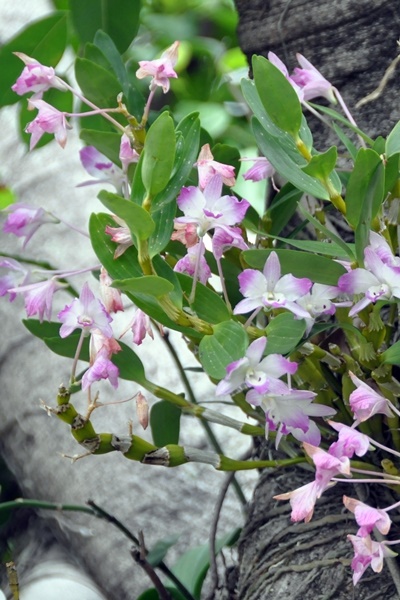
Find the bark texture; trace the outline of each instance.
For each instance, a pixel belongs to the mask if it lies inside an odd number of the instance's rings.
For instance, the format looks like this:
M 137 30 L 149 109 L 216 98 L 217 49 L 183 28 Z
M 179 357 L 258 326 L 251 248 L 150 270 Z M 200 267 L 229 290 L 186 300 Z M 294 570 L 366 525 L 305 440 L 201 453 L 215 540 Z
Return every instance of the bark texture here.
M 379 97 L 357 108 L 356 104 L 377 88 L 388 68 L 399 53 L 398 43 L 400 27 L 400 4 L 395 0 L 363 0 L 356 2 L 350 0 L 235 0 L 240 19 L 238 28 L 239 42 L 250 63 L 252 54 L 267 56 L 269 51 L 275 52 L 287 65 L 290 71 L 296 64 L 295 53 L 302 53 L 341 92 L 359 126 L 372 136 L 386 135 L 400 118 L 400 106 L 398 95 L 400 80 L 400 63 L 395 67 L 383 92 Z

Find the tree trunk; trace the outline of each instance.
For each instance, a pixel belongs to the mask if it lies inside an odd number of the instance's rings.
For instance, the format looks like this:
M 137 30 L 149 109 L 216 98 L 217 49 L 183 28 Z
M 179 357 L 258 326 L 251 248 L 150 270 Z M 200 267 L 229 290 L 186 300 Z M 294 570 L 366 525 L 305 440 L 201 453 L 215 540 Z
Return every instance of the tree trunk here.
M 341 93 L 360 128 L 372 137 L 388 134 L 400 117 L 398 94 L 400 75 L 397 40 L 399 35 L 400 7 L 398 2 L 383 0 L 365 0 L 358 2 L 345 0 L 234 0 L 240 17 L 238 31 L 240 44 L 249 61 L 254 53 L 267 56 L 269 51 L 275 52 L 291 71 L 296 64 L 296 52 L 303 54 Z M 356 534 L 356 526 L 351 514 L 343 509 L 342 494 L 355 496 L 357 492 L 341 484 L 327 491 L 317 503 L 311 523 L 290 523 L 290 503 L 274 501 L 273 496 L 298 488 L 312 480 L 314 474 L 301 468 L 289 471 L 263 473 L 255 493 L 247 522 L 241 536 L 235 598 L 242 600 L 274 599 L 301 600 L 308 596 L 314 599 L 394 599 L 400 597 L 397 563 L 386 561 L 382 574 L 376 576 L 370 568 L 357 587 L 353 588 L 350 564 L 353 553 L 351 544 L 346 539 L 346 534 Z M 333 135 L 317 126 L 315 146 L 319 149 L 338 142 Z M 381 84 L 382 89 L 376 96 L 367 98 Z
M 297 52 L 303 54 L 342 94 L 358 125 L 370 136 L 386 135 L 400 118 L 398 92 L 400 81 L 400 64 L 393 62 L 399 54 L 398 44 L 400 21 L 400 4 L 395 0 L 362 0 L 357 2 L 346 0 L 235 0 L 240 19 L 238 28 L 239 42 L 250 63 L 252 54 L 267 55 L 270 50 L 274 52 L 286 63 L 290 72 L 296 63 L 295 56 Z M 356 109 L 356 104 L 374 91 L 383 79 L 385 71 L 391 66 L 389 79 L 381 94 Z

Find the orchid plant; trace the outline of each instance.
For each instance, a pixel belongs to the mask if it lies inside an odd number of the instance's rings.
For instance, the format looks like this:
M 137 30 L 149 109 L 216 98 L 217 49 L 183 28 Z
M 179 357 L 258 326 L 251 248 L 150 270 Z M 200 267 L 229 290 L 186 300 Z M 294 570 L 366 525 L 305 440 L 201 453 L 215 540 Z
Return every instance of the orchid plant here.
M 400 343 L 397 339 L 400 287 L 398 200 L 400 125 L 396 125 L 386 139 L 371 140 L 356 124 L 337 89 L 302 55 L 292 76 L 277 55 L 253 58 L 254 80 L 243 79 L 242 87 L 260 157 L 240 176 L 238 149 L 200 141 L 200 118 L 193 112 L 177 123 L 167 109 L 158 113 L 152 108 L 155 97 L 170 90 L 170 80 L 178 78 L 178 40 L 156 59 L 139 61 L 135 77 L 149 81 L 149 91 L 139 115 L 135 88 L 128 85 L 127 72 L 110 37 L 105 45 L 103 35 L 97 41 L 99 56 L 108 61 L 121 90 L 111 107 L 99 106 L 77 69 L 78 90 L 56 74 L 54 69 L 21 52 L 15 53 L 25 66 L 12 88 L 17 95 L 28 96 L 29 109 L 38 111 L 26 127 L 32 151 L 45 133 L 51 133 L 62 149 L 68 143 L 69 118 L 104 117 L 110 130 L 82 133 L 82 139 L 91 140 L 80 152 L 81 162 L 92 179 L 81 184 L 103 183 L 113 186 L 114 192 L 102 190 L 97 197 L 108 212 L 92 214 L 88 226 L 81 224 L 82 235 L 88 235 L 99 262 L 74 272 L 39 270 L 11 256 L 1 257 L 0 296 L 24 297 L 28 329 L 56 352 L 71 358 L 70 385 L 59 390 L 56 407 L 44 407 L 70 425 L 73 435 L 88 456 L 117 451 L 130 460 L 173 467 L 192 461 L 205 462 L 222 471 L 269 467 L 284 468 L 307 462 L 314 466 L 315 476 L 305 486 L 276 496 L 276 501 L 290 500 L 292 521 L 311 521 L 316 501 L 338 481 L 348 483 L 349 495 L 342 500 L 360 528 L 347 536 L 355 551 L 351 566 L 355 585 L 369 566 L 377 573 L 400 539 L 389 538 L 392 522 L 388 513 L 400 505 L 400 500 L 386 507 L 369 506 L 352 497 L 355 483 L 398 489 L 400 474 L 395 465 L 400 455 L 399 410 L 400 383 L 396 378 L 396 367 L 400 362 Z M 90 421 L 102 384 L 117 387 L 121 378 L 137 383 L 139 424 L 148 426 L 148 398 L 154 397 L 206 422 L 216 422 L 249 436 L 266 436 L 277 455 L 271 460 L 238 460 L 208 451 L 181 446 L 171 433 L 171 443 L 161 447 L 129 432 L 125 437 L 96 433 Z M 157 329 L 162 336 L 169 328 L 180 333 L 215 386 L 214 410 L 147 380 L 146 370 L 134 348 Z M 20 202 L 4 209 L 3 233 L 21 238 L 23 249 L 34 242 L 36 230 L 60 223 L 60 217 Z M 239 176 L 253 181 L 271 177 L 271 201 L 261 215 L 233 189 Z M 323 152 L 314 147 L 312 134 L 305 118 L 307 110 L 340 133 L 341 151 L 334 146 Z M 130 345 L 116 340 L 112 315 L 133 303 L 137 312 L 125 329 L 132 332 Z M 43 99 L 51 88 L 73 96 L 89 111 L 62 112 Z M 55 293 L 70 294 L 72 277 L 87 273 L 89 277 L 79 293 L 55 316 L 51 302 Z M 247 419 L 241 422 L 224 415 L 219 399 L 238 405 Z M 80 416 L 70 401 L 72 394 L 87 396 L 86 414 Z M 319 96 L 343 108 L 344 117 L 335 110 L 309 103 Z M 291 219 L 297 212 L 302 224 L 295 228 Z M 338 222 L 345 224 L 346 236 L 340 236 Z M 80 361 L 90 361 L 82 372 L 77 372 Z M 352 139 L 355 133 L 360 141 L 359 150 Z M 379 542 L 370 536 L 380 531 Z

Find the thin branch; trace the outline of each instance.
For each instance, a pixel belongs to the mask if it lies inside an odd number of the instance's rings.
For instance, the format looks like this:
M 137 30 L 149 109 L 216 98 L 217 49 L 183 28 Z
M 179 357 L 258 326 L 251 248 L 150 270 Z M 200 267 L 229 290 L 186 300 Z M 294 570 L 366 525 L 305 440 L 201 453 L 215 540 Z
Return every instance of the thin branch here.
M 171 600 L 171 595 L 165 587 L 152 566 L 146 559 L 147 552 L 145 547 L 143 531 L 139 531 L 140 549 L 134 548 L 131 549 L 131 554 L 136 563 L 144 570 L 152 582 L 158 593 L 160 600 Z

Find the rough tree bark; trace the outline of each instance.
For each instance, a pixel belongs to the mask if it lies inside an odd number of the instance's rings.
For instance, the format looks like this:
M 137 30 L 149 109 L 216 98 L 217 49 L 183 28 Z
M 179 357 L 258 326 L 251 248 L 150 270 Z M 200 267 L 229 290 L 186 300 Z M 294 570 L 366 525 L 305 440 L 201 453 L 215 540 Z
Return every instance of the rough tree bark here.
M 397 60 L 400 17 L 400 5 L 397 1 L 377 0 L 365 0 L 358 2 L 347 0 L 235 0 L 240 18 L 238 31 L 240 44 L 250 63 L 252 54 L 267 55 L 269 51 L 275 52 L 287 65 L 290 71 L 295 65 L 295 53 L 299 52 L 304 55 L 340 90 L 360 127 L 373 136 L 386 135 L 400 118 L 398 95 L 400 79 L 400 65 Z M 309 596 L 316 600 L 332 598 L 336 600 L 384 598 L 388 600 L 400 597 L 398 566 L 395 562 L 385 565 L 383 574 L 376 576 L 370 570 L 358 586 L 353 590 L 350 571 L 351 545 L 346 540 L 346 533 L 355 533 L 356 527 L 351 517 L 343 511 L 342 494 L 356 495 L 354 491 L 339 484 L 324 495 L 317 505 L 313 519 L 310 523 L 290 524 L 290 504 L 274 501 L 273 496 L 299 487 L 312 480 L 312 473 L 299 469 L 281 473 L 263 472 L 257 487 L 248 520 L 240 542 L 240 560 L 234 597 L 241 600 L 275 599 L 299 600 Z M 389 77 L 382 93 L 355 109 L 355 105 L 378 87 L 388 69 Z M 316 139 L 319 150 L 336 141 L 320 129 Z

